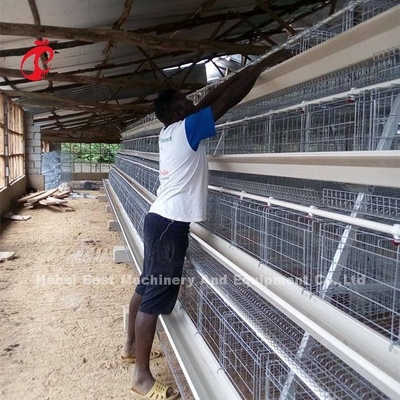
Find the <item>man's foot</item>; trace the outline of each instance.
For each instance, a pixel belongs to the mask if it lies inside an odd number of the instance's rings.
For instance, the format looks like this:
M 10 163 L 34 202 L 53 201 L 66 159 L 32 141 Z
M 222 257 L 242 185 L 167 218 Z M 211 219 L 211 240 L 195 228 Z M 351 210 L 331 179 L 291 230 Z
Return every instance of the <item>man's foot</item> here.
M 148 391 L 144 391 L 147 389 L 139 390 L 148 385 L 147 381 L 141 388 L 137 387 L 132 387 L 131 392 L 136 400 L 156 399 L 165 400 L 176 400 L 179 396 L 179 391 L 168 386 L 156 380 L 155 380 L 152 387 Z
M 128 355 L 124 354 L 124 350 L 122 350 L 121 356 L 121 360 L 127 363 L 131 363 L 132 364 L 136 362 L 136 358 L 135 355 Z M 162 353 L 158 351 L 151 351 L 150 356 L 150 360 L 152 360 L 158 358 L 162 355 Z
M 130 346 L 126 343 L 125 343 L 121 351 L 121 359 L 135 358 L 135 346 L 133 345 Z

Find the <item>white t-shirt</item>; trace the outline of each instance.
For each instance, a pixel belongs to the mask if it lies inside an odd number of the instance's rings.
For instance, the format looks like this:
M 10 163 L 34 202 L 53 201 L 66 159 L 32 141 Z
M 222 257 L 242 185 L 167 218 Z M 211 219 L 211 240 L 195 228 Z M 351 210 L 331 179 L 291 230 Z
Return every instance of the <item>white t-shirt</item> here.
M 176 122 L 161 130 L 159 138 L 159 173 L 160 185 L 157 191 L 157 197 L 149 211 L 172 220 L 187 222 L 198 222 L 206 219 L 206 210 L 208 179 L 208 163 L 203 139 L 216 135 L 214 120 L 211 108 L 207 107 L 189 116 L 182 121 Z

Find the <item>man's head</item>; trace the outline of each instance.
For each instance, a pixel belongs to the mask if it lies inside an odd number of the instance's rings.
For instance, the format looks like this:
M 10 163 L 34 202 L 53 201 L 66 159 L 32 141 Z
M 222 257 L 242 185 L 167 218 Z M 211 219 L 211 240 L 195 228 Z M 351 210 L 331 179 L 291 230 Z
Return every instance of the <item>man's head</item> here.
M 167 126 L 173 123 L 184 119 L 189 115 L 194 113 L 196 109 L 192 101 L 186 98 L 186 96 L 174 89 L 167 89 L 162 91 L 161 91 L 158 97 L 154 102 L 154 109 L 156 117 L 165 125 Z

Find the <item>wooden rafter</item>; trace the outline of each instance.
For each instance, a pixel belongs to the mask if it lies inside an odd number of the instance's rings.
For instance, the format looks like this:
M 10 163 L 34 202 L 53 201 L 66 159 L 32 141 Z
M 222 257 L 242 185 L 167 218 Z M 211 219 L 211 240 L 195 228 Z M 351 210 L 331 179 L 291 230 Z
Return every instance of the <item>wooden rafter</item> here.
M 25 36 L 34 36 L 41 35 L 51 38 L 70 39 L 97 42 L 108 41 L 114 41 L 126 43 L 135 46 L 140 46 L 144 48 L 150 48 L 168 51 L 182 50 L 189 51 L 209 51 L 221 53 L 257 54 L 259 55 L 265 53 L 266 49 L 264 46 L 260 46 L 239 44 L 201 40 L 196 41 L 181 39 L 172 39 L 161 37 L 143 35 L 125 31 L 116 31 L 104 29 L 85 29 L 61 27 L 52 26 L 11 23 L 0 22 L 0 30 L 2 35 Z
M 212 7 L 216 0 L 207 0 L 207 1 L 197 8 L 193 14 L 186 20 L 189 21 L 190 21 L 198 18 L 201 14 L 205 12 L 210 8 Z M 171 35 L 168 37 L 172 38 L 176 36 L 182 29 L 175 29 Z
M 145 112 L 151 108 L 151 104 L 105 104 L 96 102 L 80 101 L 75 100 L 70 98 L 53 96 L 48 94 L 44 94 L 33 92 L 27 92 L 11 90 L 2 90 L 3 93 L 10 97 L 21 97 L 31 99 L 41 100 L 44 102 L 53 104 L 54 109 L 58 107 L 54 104 L 62 104 L 57 108 L 63 108 L 68 109 L 67 105 L 81 110 L 85 109 L 89 109 L 93 112 L 99 109 L 112 110 L 134 110 L 140 112 Z
M 286 21 L 288 24 L 292 24 L 298 21 L 302 20 L 306 17 L 326 7 L 329 3 L 322 2 L 315 0 L 299 0 L 297 2 L 285 7 L 284 12 L 287 14 L 295 14 L 298 10 L 307 6 L 312 6 L 308 10 L 296 15 L 296 16 L 291 18 Z M 283 26 L 279 26 L 279 27 L 262 31 L 264 35 L 270 37 L 276 34 L 282 33 Z M 235 40 L 242 41 L 251 40 L 254 33 L 252 30 L 247 33 L 242 35 L 235 38 Z M 257 26 L 261 30 L 270 23 L 270 20 L 266 20 Z
M 100 131 L 82 130 L 76 130 L 72 129 L 70 130 L 41 130 L 41 140 L 49 142 L 60 143 L 64 142 L 65 143 L 73 142 L 78 143 L 91 143 L 95 142 L 100 143 L 120 143 L 120 135 L 118 131 L 112 131 L 108 130 L 105 132 Z
M 284 20 L 268 6 L 268 4 L 260 0 L 254 0 L 260 8 L 261 8 L 276 21 L 286 30 L 293 35 L 296 35 L 296 31 Z
M 77 47 L 89 45 L 93 45 L 93 42 L 76 41 L 72 41 L 64 42 L 60 43 L 56 41 L 49 41 L 49 46 L 54 50 L 58 50 Z M 28 51 L 32 49 L 32 46 L 28 47 L 12 49 L 0 49 L 0 58 L 10 57 L 17 56 L 21 56 L 25 55 Z
M 337 0 L 332 0 L 331 3 L 330 12 L 329 10 L 329 15 L 335 14 L 334 13 L 336 8 Z
M 150 81 L 142 78 L 140 79 L 123 79 L 104 77 L 103 78 L 86 76 L 75 75 L 70 73 L 60 73 L 62 74 L 53 73 L 44 77 L 43 80 L 54 82 L 71 82 L 83 84 L 87 84 L 100 85 L 114 87 L 127 87 L 129 88 L 146 87 L 159 89 L 172 86 L 168 82 L 156 81 Z M 1 76 L 12 77 L 21 77 L 23 76 L 20 70 L 1 68 L 0 73 Z M 186 86 L 186 89 L 195 90 L 203 86 L 202 82 L 194 83 Z M 12 81 L 13 84 L 29 83 L 30 81 L 26 79 L 22 79 L 17 81 Z M 1 82 L 0 86 L 5 86 Z
M 101 114 L 93 114 L 92 124 L 99 122 L 103 124 L 112 122 L 114 123 L 123 122 L 128 119 L 130 119 L 135 116 L 131 114 L 124 116 L 120 117 L 113 115 L 106 116 Z M 86 125 L 89 118 L 89 116 L 74 119 L 66 121 L 60 121 L 63 127 L 67 127 L 73 125 Z M 51 128 L 57 126 L 57 122 L 53 120 L 50 120 L 46 123 L 41 124 L 41 128 Z M 112 121 L 108 118 L 112 117 Z
M 115 22 L 112 28 L 112 30 L 120 30 L 120 29 L 123 24 L 127 19 L 130 13 L 134 0 L 125 0 L 124 9 L 121 16 L 120 17 L 117 22 Z M 100 65 L 107 64 L 112 50 L 115 44 L 113 41 L 109 41 L 103 51 L 104 57 L 103 61 Z M 101 69 L 97 73 L 97 77 L 99 77 L 101 73 Z
M 58 119 L 61 120 L 69 118 L 82 117 L 80 116 L 87 115 L 87 117 L 89 113 L 85 112 L 76 112 L 78 113 L 74 113 L 63 115 L 58 115 Z M 34 122 L 36 123 L 40 123 L 52 120 L 56 118 L 53 116 L 50 116 L 46 117 L 34 117 Z
M 193 19 L 188 19 L 171 23 L 161 24 L 143 28 L 135 29 L 137 30 L 132 31 L 139 34 L 148 34 L 154 32 L 158 34 L 167 34 L 173 32 L 177 30 L 193 29 L 200 26 L 208 25 L 218 23 L 227 17 L 228 21 L 237 19 L 237 15 L 233 13 L 225 13 L 223 14 L 215 14 L 210 16 L 202 17 L 197 17 Z M 255 9 L 247 12 L 241 13 L 245 18 L 251 18 L 249 17 L 265 14 L 265 12 L 255 7 Z
M 120 126 L 122 126 L 136 117 L 132 115 L 123 117 L 119 118 L 114 117 L 111 119 L 105 119 L 98 116 L 90 121 L 89 126 L 87 123 L 89 119 L 81 119 L 73 121 L 64 122 L 60 125 L 58 125 L 54 122 L 42 125 L 40 129 L 52 129 L 56 128 L 65 129 L 69 129 L 78 127 L 81 128 L 91 128 L 95 126 L 105 127 L 108 126 L 112 126 L 121 132 Z
M 264 40 L 273 46 L 277 45 L 277 43 L 268 36 L 268 35 L 261 31 L 261 29 L 257 26 L 253 24 L 250 20 L 245 18 L 240 15 L 239 16 L 243 22 L 249 26 L 252 30 L 252 35 L 254 31 L 255 32 Z

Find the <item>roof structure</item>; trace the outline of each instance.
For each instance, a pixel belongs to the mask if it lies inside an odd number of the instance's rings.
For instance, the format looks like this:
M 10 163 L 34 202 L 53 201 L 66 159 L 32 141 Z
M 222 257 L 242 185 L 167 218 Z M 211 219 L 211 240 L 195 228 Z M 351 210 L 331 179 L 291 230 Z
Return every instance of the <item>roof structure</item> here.
M 283 43 L 291 36 L 333 13 L 344 3 L 339 0 L 169 0 L 78 0 L 74 1 L 54 0 L 3 0 L 0 4 L 0 37 L 1 41 L 0 60 L 0 90 L 34 115 L 34 123 L 41 126 L 42 139 L 51 142 L 95 142 L 112 143 L 119 142 L 121 132 L 128 126 L 152 111 L 152 103 L 161 88 L 174 87 L 186 93 L 191 93 L 203 87 L 212 79 L 225 76 L 266 53 L 272 48 Z

